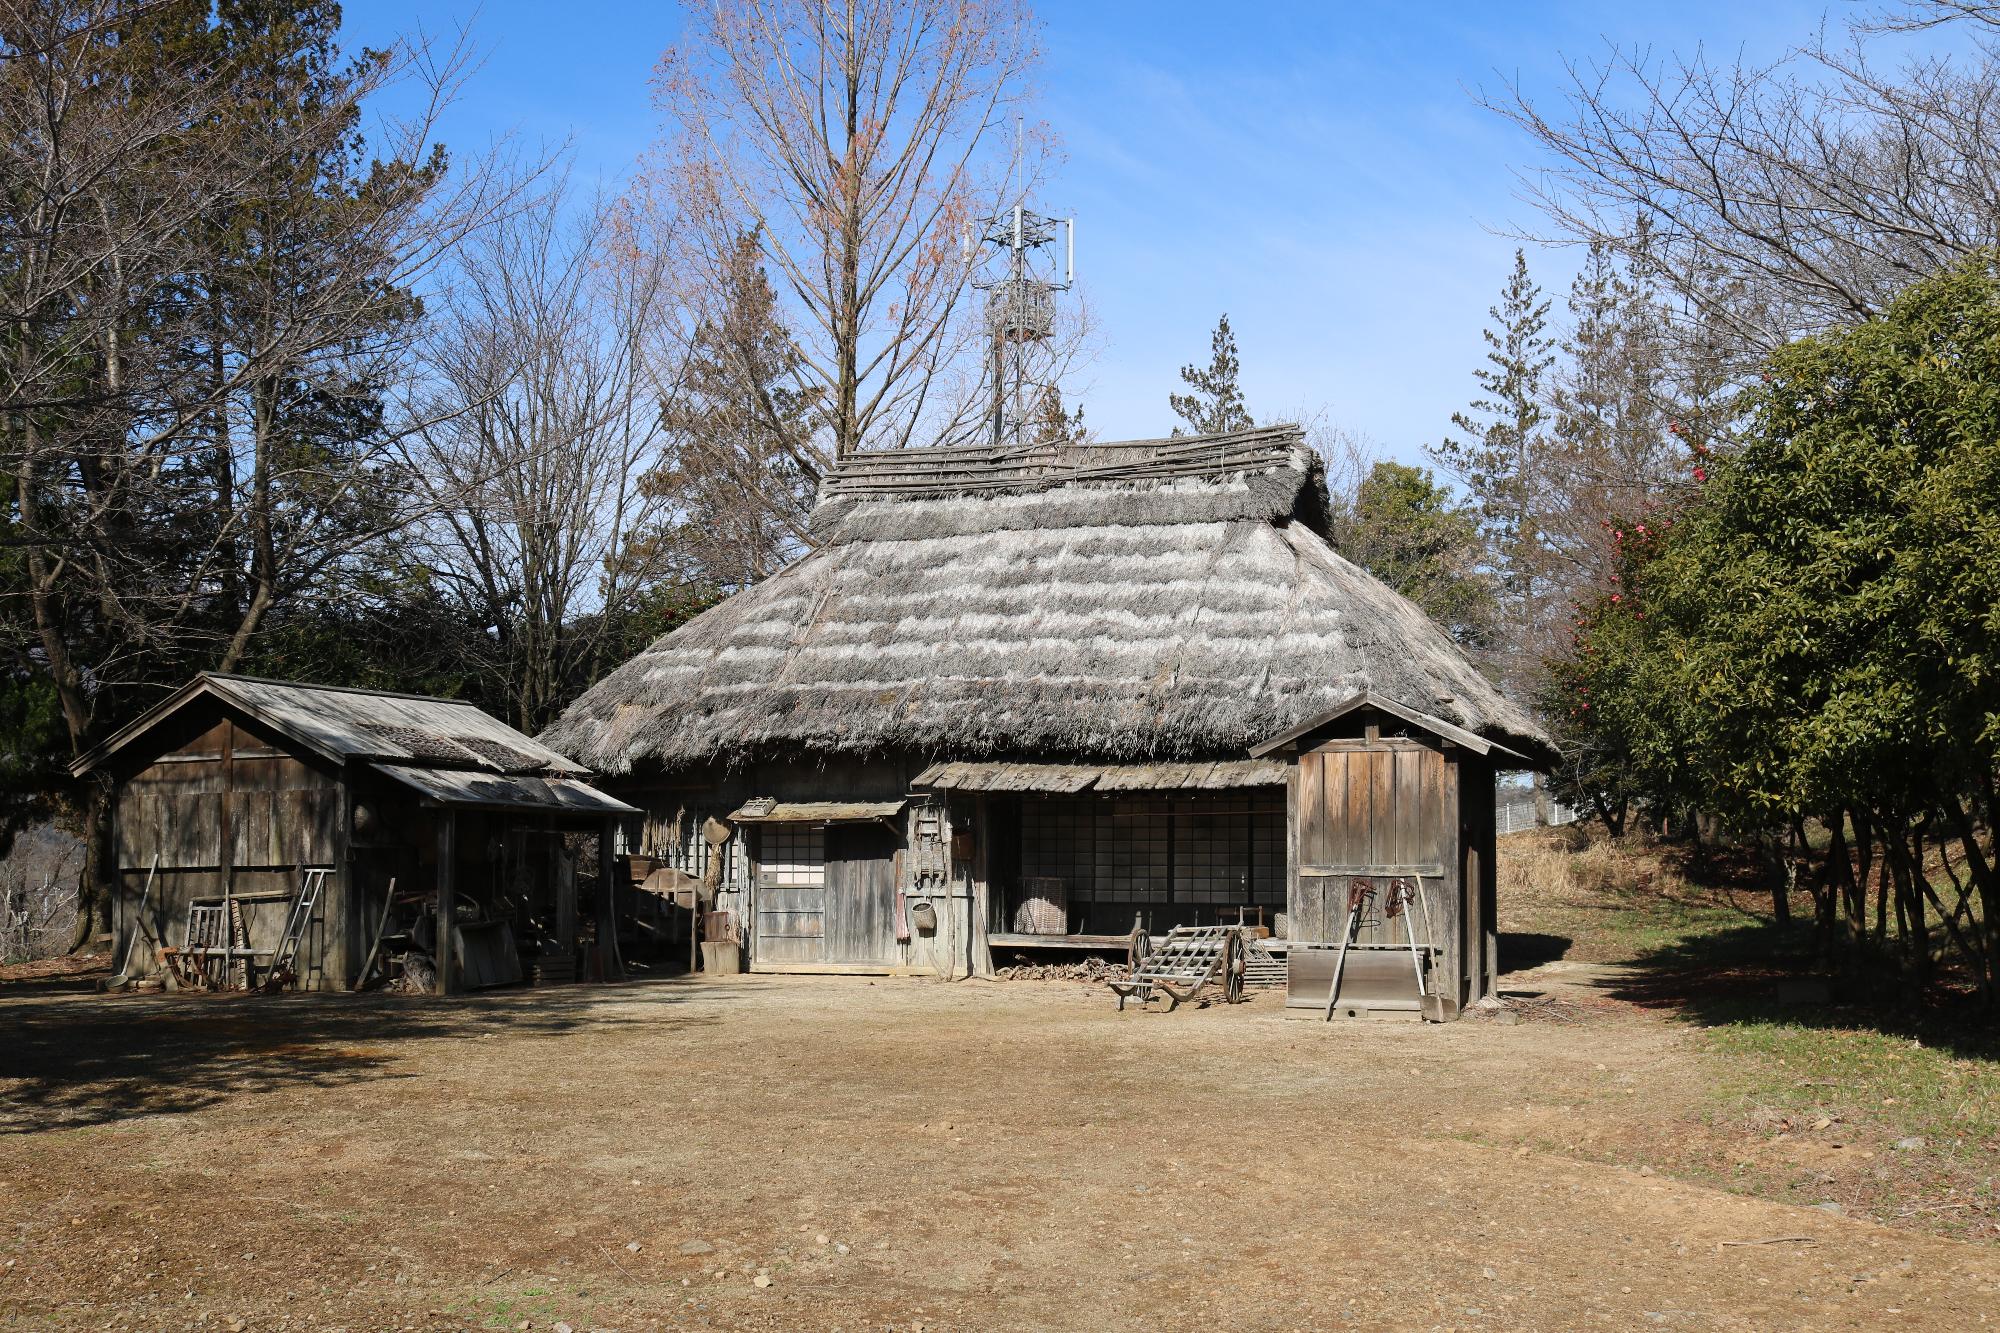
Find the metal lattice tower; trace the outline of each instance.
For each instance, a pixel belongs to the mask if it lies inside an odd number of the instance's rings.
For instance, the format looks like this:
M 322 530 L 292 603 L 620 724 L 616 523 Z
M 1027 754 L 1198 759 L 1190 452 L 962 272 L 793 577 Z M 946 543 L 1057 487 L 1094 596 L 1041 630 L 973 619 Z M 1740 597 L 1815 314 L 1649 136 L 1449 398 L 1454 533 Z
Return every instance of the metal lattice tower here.
M 1041 216 L 1017 202 L 1012 209 L 980 221 L 979 255 L 973 255 L 972 236 L 967 237 L 968 260 L 986 265 L 986 274 L 974 278 L 973 287 L 986 293 L 986 316 L 991 347 L 989 373 L 991 380 L 990 432 L 993 444 L 1019 444 L 1034 404 L 1028 400 L 1028 359 L 1034 345 L 1050 338 L 1055 330 L 1056 293 L 1069 290 L 1074 282 L 1075 220 Z

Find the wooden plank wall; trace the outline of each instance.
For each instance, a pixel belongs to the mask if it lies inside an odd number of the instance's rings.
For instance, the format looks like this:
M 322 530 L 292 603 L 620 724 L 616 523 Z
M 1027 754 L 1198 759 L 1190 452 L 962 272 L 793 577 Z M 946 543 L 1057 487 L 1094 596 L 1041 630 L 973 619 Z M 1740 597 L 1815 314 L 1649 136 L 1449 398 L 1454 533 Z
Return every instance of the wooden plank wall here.
M 826 945 L 827 961 L 888 964 L 900 961 L 894 933 L 895 859 L 899 837 L 878 823 L 836 825 L 826 829 L 827 915 Z
M 1300 756 L 1301 863 L 1327 872 L 1378 873 L 1440 867 L 1443 861 L 1445 756 L 1439 751 L 1412 743 L 1385 741 L 1373 746 L 1336 741 Z
M 1451 816 L 1452 758 L 1434 748 L 1404 739 L 1375 741 L 1333 741 L 1301 755 L 1289 790 L 1288 847 L 1293 866 L 1286 933 L 1294 939 L 1332 941 L 1344 935 L 1349 884 L 1354 877 L 1412 876 L 1421 879 L 1429 924 L 1425 931 L 1448 950 L 1459 929 L 1454 866 L 1456 821 Z M 1400 918 L 1387 922 L 1387 930 L 1363 929 L 1359 942 L 1398 944 L 1408 942 L 1410 922 Z
M 183 942 L 189 905 L 197 900 L 253 895 L 242 907 L 251 947 L 273 948 L 284 926 L 288 895 L 296 890 L 300 865 L 340 865 L 343 856 L 345 797 L 339 778 L 225 718 L 160 756 L 120 784 L 114 826 L 121 892 L 118 906 L 119 950 L 135 927 L 141 932 L 131 968 L 135 976 L 159 971 L 158 946 Z M 345 877 L 335 874 L 301 948 L 301 986 L 335 989 L 345 984 L 349 950 Z M 160 868 L 142 921 L 137 919 L 147 873 L 157 855 Z
M 976 873 L 972 862 L 948 861 L 946 874 L 919 878 L 916 860 L 907 854 L 914 841 L 915 800 L 909 784 L 931 761 L 922 755 L 892 754 L 861 760 L 814 757 L 798 761 L 762 760 L 752 764 L 689 770 L 638 781 L 605 780 L 607 789 L 644 810 L 649 852 L 665 851 L 657 843 L 666 828 L 695 826 L 705 817 L 723 818 L 753 796 L 789 801 L 911 801 L 904 827 L 883 830 L 876 857 L 827 862 L 828 888 L 801 890 L 768 885 L 756 824 L 736 829 L 738 855 L 717 897 L 718 908 L 735 911 L 754 966 L 807 966 L 837 968 L 850 964 L 820 961 L 832 950 L 876 957 L 850 966 L 964 973 L 969 966 L 991 968 L 974 902 Z M 907 944 L 894 941 L 894 894 L 900 887 L 910 903 L 928 898 L 940 914 L 939 930 L 932 936 L 913 931 Z M 867 922 L 841 921 L 824 913 L 833 879 L 868 882 Z M 765 937 L 765 925 L 810 928 L 814 935 Z M 878 942 L 866 947 L 836 938 L 859 930 Z M 837 825 L 826 831 L 829 850 L 839 852 L 842 836 Z M 950 815 L 943 822 L 944 841 L 950 843 Z
M 1345 931 L 1348 888 L 1353 877 L 1415 876 L 1421 880 L 1428 917 L 1427 931 L 1440 954 L 1435 973 L 1446 989 L 1453 1013 L 1479 994 L 1489 945 L 1481 922 L 1490 919 L 1491 826 L 1491 769 L 1456 748 L 1443 749 L 1409 737 L 1334 739 L 1301 754 L 1287 786 L 1288 938 L 1305 941 L 1336 941 Z M 1400 944 L 1408 940 L 1409 921 L 1398 918 L 1381 931 L 1365 928 L 1358 938 L 1363 943 Z M 1481 826 L 1487 830 L 1483 859 L 1465 850 Z M 1470 781 L 1471 803 L 1461 802 L 1462 783 Z M 1477 804 L 1480 790 L 1488 793 L 1483 817 Z

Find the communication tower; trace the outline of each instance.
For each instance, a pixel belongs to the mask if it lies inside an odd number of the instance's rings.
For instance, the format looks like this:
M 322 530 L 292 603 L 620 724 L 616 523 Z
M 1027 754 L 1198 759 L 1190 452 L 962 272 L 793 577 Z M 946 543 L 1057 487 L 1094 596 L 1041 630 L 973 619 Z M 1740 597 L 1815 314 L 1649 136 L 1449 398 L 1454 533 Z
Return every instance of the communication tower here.
M 1074 286 L 1075 219 L 1039 215 L 1017 201 L 1011 209 L 980 221 L 979 252 L 975 257 L 971 235 L 967 237 L 968 258 L 985 270 L 972 284 L 986 295 L 986 317 L 991 344 L 989 372 L 991 382 L 990 437 L 993 444 L 1019 444 L 1034 404 L 1029 398 L 1029 362 L 1034 346 L 1053 336 L 1057 294 Z M 1018 129 L 1016 167 L 1020 159 Z

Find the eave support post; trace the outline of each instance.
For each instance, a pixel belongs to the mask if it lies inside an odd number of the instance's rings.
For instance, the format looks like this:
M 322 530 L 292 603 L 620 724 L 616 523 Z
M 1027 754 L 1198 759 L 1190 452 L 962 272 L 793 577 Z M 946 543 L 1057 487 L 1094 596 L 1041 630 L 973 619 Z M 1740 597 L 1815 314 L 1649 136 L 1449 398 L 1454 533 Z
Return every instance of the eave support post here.
M 437 821 L 437 878 L 436 885 L 437 947 L 437 993 L 444 997 L 456 991 L 456 959 L 453 945 L 456 909 L 454 879 L 456 812 L 448 808 L 440 808 Z
M 598 935 L 600 961 L 605 982 L 625 980 L 623 965 L 617 942 L 616 877 L 616 855 L 615 850 L 618 824 L 616 819 L 606 819 L 602 824 L 599 839 L 600 923 Z

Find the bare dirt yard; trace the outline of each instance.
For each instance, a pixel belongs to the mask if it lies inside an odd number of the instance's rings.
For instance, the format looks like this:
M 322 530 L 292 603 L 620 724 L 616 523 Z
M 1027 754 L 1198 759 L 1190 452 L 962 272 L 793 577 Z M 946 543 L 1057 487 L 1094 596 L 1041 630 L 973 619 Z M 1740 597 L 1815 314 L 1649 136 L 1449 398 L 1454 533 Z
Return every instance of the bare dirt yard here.
M 1617 969 L 1559 960 L 1510 976 L 1520 1022 L 1331 1025 L 1287 1017 L 1273 994 L 1236 1007 L 1119 1014 L 1103 987 L 1061 983 L 755 977 L 497 993 L 469 999 L 105 997 L 58 975 L 0 990 L 0 1325 L 19 1329 L 784 1329 L 1965 1328 L 2000 1322 L 2000 1246 L 1863 1219 L 1819 1158 L 1806 1165 L 1841 1211 L 1736 1193 L 1716 1162 L 1790 1160 L 1802 1142 L 1770 1127 L 1747 1132 L 1715 1111 L 1729 1067 L 1696 1027 L 1636 998 Z M 1823 1133 L 1807 1145 L 1818 1157 L 1890 1153 L 1862 1132 L 1836 1149 Z

